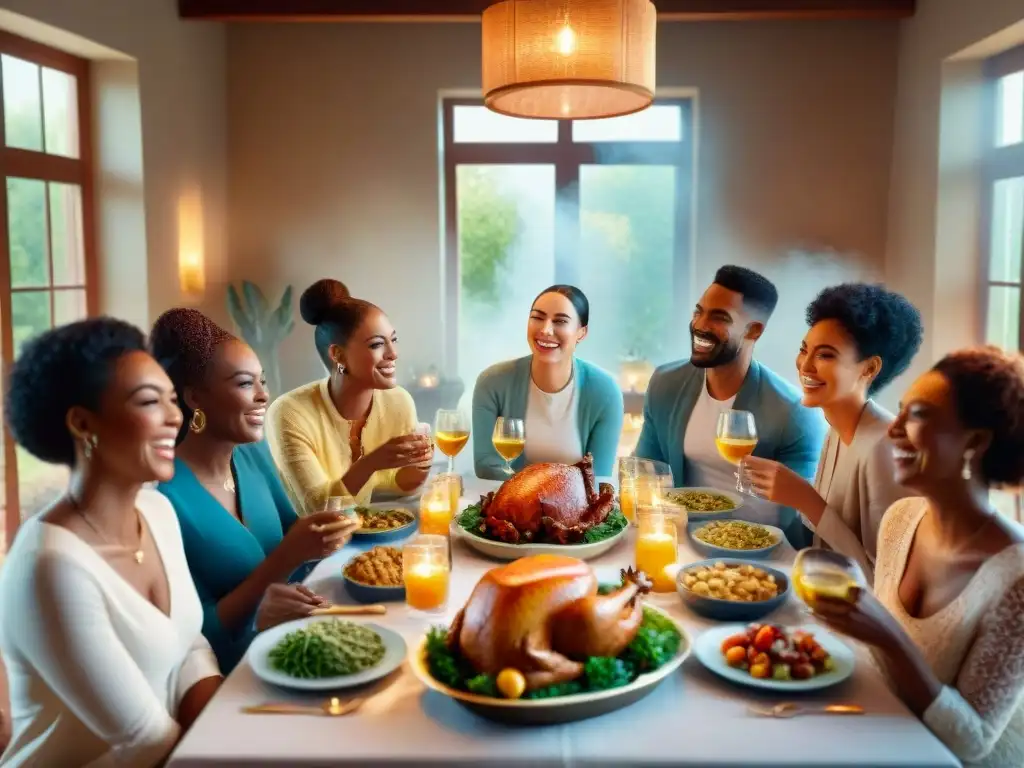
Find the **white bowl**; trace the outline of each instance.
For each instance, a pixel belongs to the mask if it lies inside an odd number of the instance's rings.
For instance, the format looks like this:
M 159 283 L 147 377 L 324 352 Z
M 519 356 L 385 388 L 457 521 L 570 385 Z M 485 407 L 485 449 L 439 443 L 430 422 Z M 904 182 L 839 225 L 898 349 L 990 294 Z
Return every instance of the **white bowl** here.
M 714 520 L 732 519 L 743 505 L 744 501 L 743 496 L 737 492 L 708 487 L 679 487 L 666 490 L 665 502 L 673 506 L 681 507 L 687 511 L 687 518 L 689 522 L 700 522 Z M 734 505 L 734 509 L 712 512 L 691 510 L 676 502 L 669 499 L 667 494 L 675 492 L 686 492 L 684 491 L 701 492 L 715 494 L 729 499 Z
M 453 527 L 464 542 L 479 553 L 496 559 L 510 561 L 527 556 L 541 554 L 552 554 L 573 557 L 583 560 L 593 559 L 607 552 L 619 543 L 629 530 L 629 525 L 609 538 L 593 543 L 573 544 L 533 543 L 513 544 L 487 539 L 467 531 L 456 522 Z

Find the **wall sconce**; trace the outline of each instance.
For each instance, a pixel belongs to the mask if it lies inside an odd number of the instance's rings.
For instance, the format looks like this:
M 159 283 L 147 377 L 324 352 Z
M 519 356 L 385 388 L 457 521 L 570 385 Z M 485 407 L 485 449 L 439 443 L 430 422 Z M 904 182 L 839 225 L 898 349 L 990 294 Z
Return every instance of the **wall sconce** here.
M 201 298 L 205 292 L 206 281 L 205 270 L 202 204 L 201 195 L 198 189 L 194 188 L 187 191 L 180 196 L 178 206 L 178 274 L 180 291 L 187 298 Z

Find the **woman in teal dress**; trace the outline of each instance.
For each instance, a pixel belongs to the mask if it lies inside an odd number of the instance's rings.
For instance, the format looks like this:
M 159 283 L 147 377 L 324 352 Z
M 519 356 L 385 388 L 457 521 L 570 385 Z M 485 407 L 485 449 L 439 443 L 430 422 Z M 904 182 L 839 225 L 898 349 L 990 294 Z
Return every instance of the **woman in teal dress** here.
M 203 629 L 226 675 L 242 657 L 255 633 L 271 626 L 306 615 L 326 601 L 300 585 L 283 583 L 300 581 L 314 563 L 342 546 L 357 523 L 332 533 L 319 530 L 323 524 L 342 521 L 338 514 L 325 512 L 299 519 L 290 504 L 263 438 L 263 425 L 269 400 L 261 366 L 253 350 L 195 310 L 175 309 L 158 318 L 151 336 L 152 351 L 171 377 L 185 418 L 176 453 L 174 478 L 158 487 L 172 502 L 180 523 L 188 563 L 204 609 Z

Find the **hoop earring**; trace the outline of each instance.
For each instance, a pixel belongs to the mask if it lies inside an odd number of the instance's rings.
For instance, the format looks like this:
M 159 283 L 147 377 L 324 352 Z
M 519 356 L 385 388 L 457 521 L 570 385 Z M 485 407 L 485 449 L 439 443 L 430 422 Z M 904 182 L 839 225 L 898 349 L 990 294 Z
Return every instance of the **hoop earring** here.
M 971 463 L 976 452 L 972 449 L 968 449 L 965 453 L 961 475 L 963 480 L 971 480 L 973 475 L 971 467 Z
M 190 421 L 190 428 L 193 433 L 200 434 L 206 429 L 207 419 L 205 414 L 201 409 L 196 408 Z
M 83 437 L 83 451 L 84 457 L 87 461 L 91 460 L 96 447 L 98 446 L 98 437 L 94 434 L 89 434 Z

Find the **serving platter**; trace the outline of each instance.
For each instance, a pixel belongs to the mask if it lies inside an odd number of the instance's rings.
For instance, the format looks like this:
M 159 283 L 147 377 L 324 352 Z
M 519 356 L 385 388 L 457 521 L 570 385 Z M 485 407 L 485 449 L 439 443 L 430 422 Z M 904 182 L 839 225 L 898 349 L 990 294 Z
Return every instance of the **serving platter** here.
M 379 679 L 391 673 L 403 663 L 407 654 L 407 646 L 402 636 L 392 630 L 375 623 L 359 622 L 379 635 L 385 647 L 385 654 L 377 664 L 363 671 L 350 675 L 313 679 L 296 678 L 274 669 L 269 659 L 270 652 L 287 634 L 304 628 L 315 622 L 336 621 L 334 617 L 307 617 L 282 624 L 258 634 L 249 646 L 246 658 L 256 676 L 263 681 L 272 685 L 295 690 L 324 692 L 359 686 Z
M 694 644 L 693 653 L 700 663 L 713 673 L 731 682 L 748 687 L 787 693 L 814 691 L 834 686 L 848 679 L 853 673 L 855 665 L 855 655 L 852 649 L 818 626 L 785 627 L 786 632 L 804 631 L 812 634 L 824 650 L 832 657 L 835 667 L 831 672 L 826 672 L 804 680 L 777 680 L 770 678 L 754 678 L 747 671 L 729 666 L 721 651 L 722 642 L 732 635 L 746 631 L 747 624 L 731 624 L 710 629 L 701 634 Z
M 410 667 L 418 679 L 429 689 L 454 701 L 468 710 L 486 719 L 508 724 L 523 725 L 535 724 L 544 725 L 572 722 L 594 717 L 621 709 L 647 696 L 663 680 L 675 672 L 690 654 L 693 643 L 685 628 L 665 612 L 648 603 L 644 607 L 672 621 L 682 638 L 676 656 L 654 671 L 642 675 L 627 685 L 612 689 L 541 699 L 508 699 L 479 695 L 451 688 L 438 681 L 430 674 L 426 659 L 426 636 L 420 640 L 410 657 Z
M 586 560 L 596 558 L 611 550 L 628 534 L 628 526 L 608 538 L 593 543 L 573 544 L 535 543 L 513 544 L 487 539 L 468 531 L 456 522 L 453 527 L 460 539 L 477 552 L 489 557 L 500 560 L 511 561 L 530 555 L 545 554 L 561 555 Z

